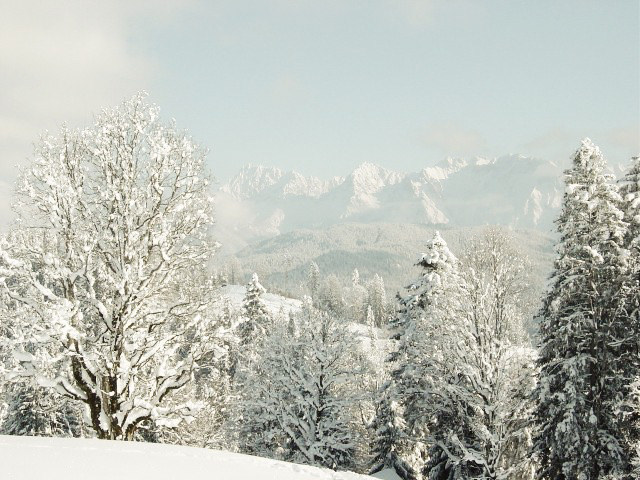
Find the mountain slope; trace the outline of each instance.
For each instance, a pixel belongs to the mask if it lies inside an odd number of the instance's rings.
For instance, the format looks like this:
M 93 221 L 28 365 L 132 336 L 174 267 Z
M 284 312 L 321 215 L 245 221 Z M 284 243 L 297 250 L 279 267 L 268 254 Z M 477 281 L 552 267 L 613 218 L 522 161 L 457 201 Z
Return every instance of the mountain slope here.
M 377 273 L 384 278 L 388 294 L 392 294 L 403 287 L 416 273 L 414 264 L 424 250 L 424 243 L 433 236 L 436 227 L 424 224 L 372 223 L 341 223 L 318 229 L 299 229 L 266 239 L 255 241 L 234 254 L 240 267 L 239 281 L 244 282 L 252 272 L 257 272 L 266 289 L 279 288 L 294 294 L 301 294 L 298 287 L 306 281 L 310 261 L 316 261 L 323 275 L 335 274 L 346 282 L 350 280 L 353 269 L 357 268 L 364 282 Z M 544 286 L 554 257 L 552 237 L 538 231 L 516 229 L 511 232 L 524 252 L 533 262 L 532 272 L 537 285 Z M 459 254 L 469 236 L 480 231 L 482 227 L 455 227 L 437 227 L 453 252 Z M 222 255 L 216 258 L 218 268 L 227 269 L 229 258 Z
M 215 234 L 228 251 L 236 251 L 255 240 L 301 229 L 325 228 L 342 223 L 394 223 L 466 227 L 490 224 L 498 224 L 549 232 L 562 197 L 561 169 L 553 163 L 517 154 L 490 159 L 447 159 L 437 165 L 411 173 L 399 173 L 368 163 L 363 163 L 347 176 L 323 180 L 273 168 L 251 165 L 244 167 L 237 176 L 221 187 L 217 195 L 218 223 Z

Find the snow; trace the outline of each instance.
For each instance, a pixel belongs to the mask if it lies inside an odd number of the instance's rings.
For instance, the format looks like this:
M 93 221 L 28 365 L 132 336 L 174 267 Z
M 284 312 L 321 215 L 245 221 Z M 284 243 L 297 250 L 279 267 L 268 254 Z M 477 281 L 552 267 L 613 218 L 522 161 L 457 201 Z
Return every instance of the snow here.
M 538 223 L 541 217 L 544 210 L 542 202 L 542 193 L 538 189 L 534 187 L 530 195 L 525 204 L 524 208 L 524 212 L 525 216 L 530 215 L 534 225 Z
M 0 463 L 2 470 L 2 478 L 6 480 L 64 480 L 89 476 L 92 480 L 133 479 L 173 480 L 177 479 L 266 480 L 364 480 L 370 477 L 348 472 L 339 472 L 228 452 L 170 445 L 89 439 L 0 436 Z M 374 477 L 390 479 L 395 477 Z
M 296 172 L 283 172 L 274 168 L 253 165 L 245 167 L 218 192 L 218 216 L 215 234 L 229 250 L 236 250 L 231 244 L 242 245 L 255 239 L 273 236 L 295 230 L 324 227 L 349 222 L 383 222 L 412 223 L 461 227 L 495 224 L 549 231 L 562 199 L 561 181 L 563 166 L 539 159 L 515 155 L 494 158 L 456 159 L 450 158 L 412 173 L 397 172 L 369 163 L 360 164 L 349 175 L 326 180 L 304 176 Z
M 283 172 L 277 168 L 248 164 L 241 169 L 241 170 L 230 182 L 223 186 L 221 190 L 239 199 L 246 198 L 259 193 L 273 185 L 283 176 Z
M 270 314 L 277 315 L 281 313 L 287 315 L 291 312 L 295 312 L 301 309 L 302 303 L 300 300 L 292 299 L 275 294 L 269 293 L 265 293 L 260 298 Z M 242 308 L 243 301 L 246 295 L 246 287 L 239 285 L 227 285 L 220 289 L 221 295 L 228 298 L 233 306 L 238 309 Z
M 387 468 L 377 473 L 372 475 L 373 478 L 375 478 L 383 480 L 401 480 L 401 477 L 397 475 L 397 474 L 394 469 Z
M 34 356 L 31 354 L 27 352 L 22 349 L 17 349 L 13 351 L 13 355 L 16 361 L 21 362 L 30 362 L 34 361 Z

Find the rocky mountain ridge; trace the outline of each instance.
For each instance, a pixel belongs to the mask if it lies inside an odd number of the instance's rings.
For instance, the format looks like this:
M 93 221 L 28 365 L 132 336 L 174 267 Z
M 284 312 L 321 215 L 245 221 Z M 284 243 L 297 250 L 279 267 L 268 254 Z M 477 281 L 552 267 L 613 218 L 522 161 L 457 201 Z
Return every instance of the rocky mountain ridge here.
M 552 162 L 520 155 L 509 155 L 490 159 L 477 157 L 472 159 L 449 158 L 435 165 L 411 173 L 397 172 L 366 162 L 361 164 L 345 177 L 323 179 L 260 165 L 247 165 L 232 179 L 220 187 L 217 196 L 218 224 L 216 233 L 222 242 L 240 247 L 248 242 L 303 228 L 322 228 L 341 223 L 407 223 L 438 226 L 463 227 L 496 224 L 549 232 L 562 198 L 562 168 Z

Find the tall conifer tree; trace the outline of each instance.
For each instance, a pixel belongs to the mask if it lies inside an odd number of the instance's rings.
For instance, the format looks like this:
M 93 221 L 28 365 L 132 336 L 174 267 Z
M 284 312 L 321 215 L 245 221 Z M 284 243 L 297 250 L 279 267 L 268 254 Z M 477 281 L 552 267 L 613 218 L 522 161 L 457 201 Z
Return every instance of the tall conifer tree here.
M 626 256 L 623 248 L 626 226 L 620 206 L 621 198 L 610 175 L 606 173 L 606 163 L 600 151 L 589 139 L 585 139 L 575 154 L 571 168 L 565 174 L 566 192 L 557 226 L 560 237 L 552 279 L 553 284 L 544 301 L 541 322 L 540 377 L 535 394 L 537 402 L 536 419 L 539 429 L 535 447 L 540 463 L 539 477 L 553 479 L 596 479 L 611 475 L 623 475 L 629 464 L 628 453 L 621 434 L 622 421 L 617 408 L 628 392 L 628 381 L 623 373 L 628 357 L 629 322 L 625 312 L 622 280 L 626 272 Z

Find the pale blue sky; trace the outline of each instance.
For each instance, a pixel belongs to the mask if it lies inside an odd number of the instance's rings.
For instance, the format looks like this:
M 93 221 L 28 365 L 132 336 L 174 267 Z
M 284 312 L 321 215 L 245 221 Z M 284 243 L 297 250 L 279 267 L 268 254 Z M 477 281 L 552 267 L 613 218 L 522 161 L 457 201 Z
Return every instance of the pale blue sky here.
M 557 160 L 567 159 L 584 135 L 592 137 L 612 162 L 624 162 L 640 149 L 640 17 L 638 0 L 597 1 L 345 0 L 263 0 L 259 1 L 135 0 L 42 2 L 34 0 L 0 0 L 0 168 L 0 218 L 15 173 L 9 166 L 26 160 L 39 130 L 56 129 L 64 121 L 81 126 L 102 106 L 114 104 L 145 88 L 167 117 L 173 117 L 210 151 L 212 172 L 223 181 L 248 162 L 267 164 L 321 176 L 344 174 L 364 160 L 401 170 L 417 170 L 448 156 L 495 156 L 515 152 Z
M 212 163 L 221 178 L 237 170 L 239 165 L 248 162 L 272 164 L 319 175 L 344 172 L 364 159 L 390 167 L 415 170 L 449 155 L 498 155 L 513 152 L 566 159 L 582 136 L 592 136 L 613 161 L 623 161 L 638 149 L 638 125 L 640 121 L 640 42 L 638 1 L 524 1 L 487 2 L 299 1 L 210 3 L 182 11 L 169 25 L 145 25 L 131 36 L 135 46 L 156 60 L 159 68 L 149 88 L 157 102 L 212 149 Z

